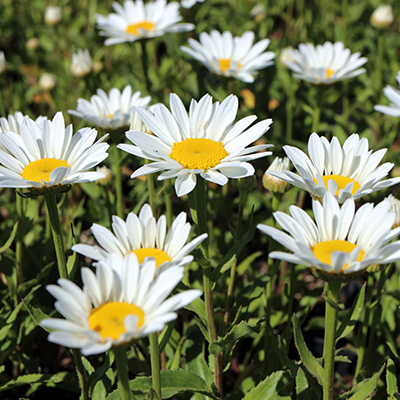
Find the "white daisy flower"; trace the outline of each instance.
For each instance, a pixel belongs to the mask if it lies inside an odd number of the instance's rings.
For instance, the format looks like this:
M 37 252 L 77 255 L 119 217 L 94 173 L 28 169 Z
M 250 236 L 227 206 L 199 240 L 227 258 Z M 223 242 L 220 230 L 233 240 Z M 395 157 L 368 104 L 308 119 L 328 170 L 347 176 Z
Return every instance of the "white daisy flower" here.
M 351 78 L 359 75 L 365 72 L 365 68 L 358 68 L 368 61 L 366 57 L 361 57 L 359 52 L 352 54 L 349 49 L 345 48 L 342 42 L 326 42 L 322 45 L 315 46 L 309 43 L 299 45 L 299 50 L 288 50 L 287 56 L 292 58 L 293 61 L 289 58 L 282 60 L 286 65 L 295 72 L 295 77 L 316 84 L 330 84 L 342 80 Z
M 58 285 L 48 285 L 47 289 L 57 300 L 54 306 L 64 318 L 44 319 L 39 323 L 44 327 L 56 330 L 48 335 L 48 340 L 63 346 L 81 349 L 82 354 L 87 355 L 102 353 L 114 347 L 125 345 L 136 339 L 161 330 L 166 323 L 176 319 L 177 315 L 175 311 L 187 305 L 202 294 L 199 290 L 187 290 L 167 299 L 170 294 L 183 277 L 184 269 L 175 264 L 155 277 L 156 262 L 151 259 L 145 261 L 141 266 L 138 262 L 136 256 L 132 254 L 123 259 L 114 253 L 106 260 L 99 262 L 95 274 L 88 268 L 81 268 L 83 290 L 67 279 L 58 279 Z M 119 264 L 116 268 L 109 267 L 114 264 Z
M 262 179 L 263 184 L 264 188 L 273 192 L 282 193 L 289 189 L 289 184 L 285 181 L 270 174 L 271 171 L 277 172 L 281 172 L 285 170 L 288 170 L 289 166 L 289 158 L 287 157 L 282 158 L 276 157 L 268 168 L 265 172 Z
M 246 130 L 251 123 L 255 120 L 257 116 L 249 116 L 233 124 L 238 108 L 238 100 L 236 96 L 230 95 L 221 103 L 217 102 L 213 103 L 210 95 L 203 96 L 199 102 L 192 100 L 188 114 L 182 102 L 177 95 L 171 93 L 170 100 L 171 112 L 163 105 L 154 108 L 152 113 L 142 109 L 136 109 L 141 118 L 148 128 L 153 132 L 154 136 L 138 131 L 127 131 L 126 136 L 135 145 L 120 144 L 116 147 L 133 154 L 156 162 L 147 164 L 134 172 L 131 178 L 167 170 L 159 176 L 158 180 L 176 178 L 175 185 L 176 192 L 179 197 L 189 193 L 196 187 L 197 174 L 207 180 L 222 185 L 226 184 L 229 178 L 243 178 L 254 174 L 254 168 L 248 161 L 270 155 L 271 152 L 257 152 L 273 146 L 268 144 L 246 148 L 249 144 L 260 138 L 270 127 L 273 119 L 268 119 L 260 122 Z
M 123 89 L 122 93 L 116 88 L 112 88 L 108 96 L 103 89 L 97 89 L 97 95 L 91 96 L 90 101 L 80 98 L 77 101 L 77 110 L 68 110 L 69 114 L 76 116 L 92 123 L 98 127 L 105 129 L 115 129 L 129 126 L 131 112 L 134 107 L 147 107 L 151 99 L 151 96 L 140 97 L 142 92 L 138 91 L 132 94 L 132 87 L 129 85 Z
M 178 261 L 179 265 L 183 266 L 191 262 L 193 257 L 188 254 L 200 244 L 203 240 L 207 238 L 207 234 L 203 234 L 187 244 L 191 226 L 187 221 L 187 216 L 185 212 L 181 212 L 172 224 L 167 234 L 167 228 L 166 219 L 164 215 L 160 217 L 157 221 L 153 215 L 149 205 L 145 204 L 141 209 L 138 216 L 133 213 L 129 213 L 125 222 L 120 218 L 116 216 L 111 217 L 113 221 L 112 226 L 114 234 L 104 227 L 95 223 L 90 229 L 101 247 L 82 244 L 73 245 L 72 250 L 78 253 L 97 261 L 105 259 L 110 253 L 116 253 L 123 257 L 134 252 L 141 264 L 147 257 L 153 257 L 156 261 L 157 268 L 166 263 L 168 264 L 172 261 Z
M 319 137 L 315 132 L 309 137 L 308 148 L 309 157 L 298 148 L 290 146 L 282 146 L 287 155 L 294 165 L 300 176 L 290 171 L 276 172 L 270 171 L 271 174 L 309 192 L 315 198 L 322 199 L 326 191 L 335 195 L 340 204 L 351 197 L 355 200 L 365 195 L 391 186 L 400 182 L 400 177 L 381 181 L 393 169 L 394 163 L 385 163 L 377 167 L 388 149 L 382 149 L 373 153 L 368 148 L 368 139 L 364 138 L 360 139 L 358 134 L 352 134 L 341 147 L 337 138 L 333 137 L 330 143 L 325 137 Z
M 390 106 L 378 105 L 374 106 L 374 110 L 381 112 L 388 115 L 396 117 L 400 117 L 400 90 L 393 87 L 388 84 L 383 90 L 384 94 L 390 102 Z M 400 70 L 397 74 L 396 79 L 399 86 L 400 86 Z
M 233 77 L 246 82 L 250 83 L 254 81 L 254 74 L 263 69 L 273 64 L 273 59 L 276 55 L 272 52 L 265 52 L 270 42 L 269 38 L 262 40 L 253 45 L 254 37 L 254 33 L 250 31 L 245 32 L 241 37 L 232 37 L 231 32 L 227 31 L 220 33 L 214 29 L 210 34 L 203 32 L 200 35 L 200 42 L 190 38 L 188 40 L 190 47 L 181 46 L 181 50 L 188 54 L 205 65 L 208 69 L 216 74 L 228 77 Z
M 181 2 L 180 2 L 182 7 L 188 9 L 192 7 L 197 3 L 202 3 L 206 0 L 181 0 Z
M 105 45 L 111 45 L 126 42 L 131 42 L 145 38 L 152 38 L 164 35 L 167 32 L 176 32 L 189 31 L 194 29 L 194 25 L 189 23 L 184 23 L 178 24 L 182 18 L 179 12 L 179 3 L 173 2 L 167 4 L 167 0 L 154 0 L 144 4 L 142 0 L 125 0 L 123 6 L 113 1 L 112 5 L 116 13 L 112 13 L 106 17 L 101 15 L 96 15 L 97 24 L 99 29 L 101 29 L 100 35 L 110 37 L 105 40 Z
M 25 119 L 29 118 L 29 116 L 25 115 L 21 111 L 17 111 L 13 114 L 9 114 L 7 118 L 3 117 L 0 118 L 0 133 L 11 131 L 16 133 L 21 134 L 21 127 Z M 39 126 L 42 126 L 43 122 L 47 120 L 47 116 L 38 116 L 35 121 Z
M 71 57 L 71 71 L 73 76 L 78 77 L 82 77 L 88 75 L 92 71 L 93 65 L 92 59 L 88 49 L 83 50 L 79 49 L 77 53 L 73 53 Z
M 39 124 L 28 118 L 23 121 L 20 134 L 11 131 L 0 134 L 0 145 L 6 149 L 0 151 L 0 187 L 25 188 L 42 188 L 81 182 L 88 182 L 103 178 L 105 174 L 87 171 L 100 163 L 108 156 L 107 151 L 109 145 L 103 142 L 107 135 L 94 143 L 98 132 L 94 129 L 84 128 L 72 135 L 72 125 L 65 127 L 63 115 L 59 111 L 52 120 L 46 120 Z
M 375 264 L 386 264 L 400 260 L 400 241 L 390 243 L 400 232 L 400 228 L 392 229 L 395 218 L 394 213 L 390 211 L 390 202 L 385 200 L 375 206 L 371 203 L 364 204 L 355 212 L 355 203 L 353 199 L 349 199 L 340 207 L 332 194 L 326 193 L 323 199 L 323 204 L 314 199 L 312 204 L 315 223 L 307 213 L 297 206 L 290 206 L 291 217 L 281 212 L 274 213 L 275 219 L 288 234 L 270 226 L 258 224 L 259 229 L 290 250 L 293 254 L 276 251 L 270 253 L 270 257 L 288 261 L 288 262 L 312 267 L 330 274 L 350 274 L 362 271 Z

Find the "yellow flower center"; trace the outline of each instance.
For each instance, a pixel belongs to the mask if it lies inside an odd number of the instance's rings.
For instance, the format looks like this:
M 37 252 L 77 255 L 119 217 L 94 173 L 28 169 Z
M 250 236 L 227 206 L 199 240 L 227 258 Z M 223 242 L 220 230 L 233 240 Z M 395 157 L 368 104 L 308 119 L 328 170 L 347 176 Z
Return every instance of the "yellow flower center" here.
M 71 167 L 65 160 L 60 160 L 52 158 L 44 158 L 39 160 L 33 161 L 26 165 L 21 175 L 25 179 L 31 181 L 40 182 L 44 181 L 45 182 L 50 182 L 50 175 L 52 171 L 59 167 Z
M 232 60 L 230 59 L 218 59 L 219 67 L 221 71 L 225 73 L 225 72 L 231 68 L 231 64 Z M 236 63 L 239 70 L 242 66 L 242 64 L 240 63 Z
M 104 304 L 99 307 L 94 309 L 88 319 L 88 322 L 91 329 L 99 332 L 103 340 L 107 338 L 115 340 L 119 339 L 126 330 L 124 323 L 125 318 L 129 315 L 134 315 L 138 317 L 137 327 L 141 327 L 144 322 L 144 313 L 142 309 L 132 304 L 124 302 L 110 302 Z
M 153 257 L 156 261 L 156 268 L 157 268 L 164 263 L 167 262 L 171 261 L 171 259 L 168 255 L 167 253 L 162 250 L 155 248 L 142 248 L 133 251 L 130 253 L 134 253 L 137 256 L 139 263 L 143 263 L 146 257 Z
M 179 163 L 185 168 L 191 170 L 200 169 L 205 171 L 218 165 L 222 159 L 223 159 L 229 154 L 224 148 L 221 142 L 217 142 L 210 139 L 198 138 L 189 138 L 182 141 L 183 142 L 174 143 L 170 157 Z
M 154 28 L 155 24 L 152 22 L 147 21 L 143 21 L 138 23 L 129 25 L 126 29 L 126 32 L 133 35 L 140 35 L 139 29 L 145 30 L 148 32 L 149 32 Z
M 339 175 L 323 175 L 322 178 L 325 184 L 326 189 L 328 189 L 328 184 L 329 180 L 334 180 L 336 183 L 338 187 L 337 191 L 336 191 L 335 195 L 338 196 L 340 190 L 345 188 L 349 183 L 354 182 L 352 191 L 351 192 L 352 195 L 361 187 L 358 182 L 350 178 Z M 317 183 L 317 179 L 314 179 L 315 183 Z
M 107 117 L 111 119 L 113 119 L 114 115 L 113 117 L 113 114 L 108 114 Z
M 356 245 L 347 241 L 341 240 L 332 240 L 328 241 L 320 242 L 311 248 L 311 249 L 318 260 L 328 265 L 332 265 L 331 258 L 331 254 L 336 251 L 340 251 L 350 253 L 357 247 Z M 361 261 L 363 259 L 365 252 L 361 249 L 357 258 L 357 261 Z M 343 268 L 348 268 L 347 262 Z
M 334 73 L 335 71 L 328 68 L 326 68 L 325 71 L 325 79 L 329 79 Z

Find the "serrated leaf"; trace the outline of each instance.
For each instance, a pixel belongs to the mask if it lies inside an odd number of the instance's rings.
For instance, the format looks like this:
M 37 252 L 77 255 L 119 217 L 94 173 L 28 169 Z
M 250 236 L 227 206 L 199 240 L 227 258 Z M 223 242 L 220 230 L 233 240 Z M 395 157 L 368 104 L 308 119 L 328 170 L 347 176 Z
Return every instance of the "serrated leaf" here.
M 386 371 L 386 382 L 388 399 L 392 398 L 393 397 L 394 399 L 395 394 L 398 393 L 397 383 L 396 370 L 394 362 L 390 357 L 387 362 Z
M 322 367 L 315 358 L 310 351 L 307 346 L 304 340 L 299 324 L 297 317 L 293 314 L 293 323 L 295 343 L 297 349 L 299 353 L 301 359 L 304 365 L 311 374 L 320 382 L 321 384 L 323 380 L 324 372 Z
M 244 396 L 243 400 L 275 400 L 278 398 L 276 389 L 277 385 L 283 374 L 283 371 L 278 371 L 273 373 Z
M 312 398 L 311 395 L 311 391 L 309 387 L 309 385 L 306 374 L 302 368 L 299 368 L 296 377 L 296 388 L 297 400 L 308 400 Z
M 216 397 L 210 392 L 209 392 L 206 384 L 203 379 L 197 375 L 185 370 L 173 370 L 169 371 L 161 371 L 162 399 L 168 399 L 173 396 L 183 392 L 198 393 L 202 393 L 212 398 Z M 139 399 L 146 398 L 141 396 L 141 394 L 149 394 L 151 389 L 152 382 L 151 377 L 139 377 L 129 382 L 130 390 L 135 394 L 134 398 Z M 119 390 L 117 389 L 107 397 L 107 400 L 119 400 Z
M 242 320 L 239 324 L 235 325 L 227 335 L 223 338 L 217 341 L 212 343 L 209 347 L 210 353 L 214 355 L 218 355 L 222 353 L 228 346 L 235 346 L 236 342 L 244 338 L 255 338 L 261 329 L 261 325 L 257 324 L 256 325 L 252 325 Z
M 337 337 L 336 341 L 348 335 L 354 328 L 360 316 L 364 306 L 365 294 L 366 284 L 364 284 L 357 296 L 352 306 L 348 311 L 345 317 L 342 322 L 339 326 L 337 330 L 336 337 Z
M 22 302 L 27 310 L 32 319 L 36 325 L 40 326 L 40 321 L 46 318 L 50 317 L 38 308 L 32 306 L 24 300 Z M 41 328 L 47 331 L 47 333 L 51 331 L 46 328 L 41 326 Z
M 355 393 L 347 400 L 364 400 L 371 396 L 375 390 L 377 386 L 380 376 L 385 368 L 384 364 L 381 369 L 370 378 L 364 380 L 358 384 L 352 389 L 351 393 Z

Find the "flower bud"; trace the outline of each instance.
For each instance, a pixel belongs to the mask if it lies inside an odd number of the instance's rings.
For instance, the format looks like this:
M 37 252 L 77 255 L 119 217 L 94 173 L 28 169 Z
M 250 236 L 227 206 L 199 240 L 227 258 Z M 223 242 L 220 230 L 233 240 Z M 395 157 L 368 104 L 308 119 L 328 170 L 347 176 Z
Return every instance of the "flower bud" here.
M 91 57 L 89 53 L 88 49 L 83 50 L 79 49 L 77 53 L 73 54 L 72 53 L 71 71 L 73 76 L 77 77 L 81 77 L 85 76 L 91 72 L 93 65 Z
M 5 70 L 5 55 L 3 51 L 0 51 L 0 74 L 2 74 Z
M 56 80 L 54 76 L 54 75 L 44 72 L 41 76 L 38 83 L 39 87 L 44 90 L 48 90 L 53 89 L 56 83 Z
M 284 170 L 288 170 L 289 166 L 289 158 L 287 157 L 282 158 L 276 157 L 273 161 L 269 167 L 265 172 L 262 180 L 264 188 L 272 192 L 277 193 L 283 193 L 288 190 L 290 186 L 288 182 L 283 181 L 283 180 L 272 175 L 268 172 L 274 171 L 281 172 Z
M 385 28 L 392 24 L 393 20 L 393 16 L 392 9 L 390 5 L 381 4 L 372 14 L 370 18 L 370 21 L 372 25 L 376 28 Z
M 62 15 L 61 8 L 56 6 L 50 6 L 46 7 L 44 20 L 47 25 L 55 25 L 61 21 L 62 17 Z

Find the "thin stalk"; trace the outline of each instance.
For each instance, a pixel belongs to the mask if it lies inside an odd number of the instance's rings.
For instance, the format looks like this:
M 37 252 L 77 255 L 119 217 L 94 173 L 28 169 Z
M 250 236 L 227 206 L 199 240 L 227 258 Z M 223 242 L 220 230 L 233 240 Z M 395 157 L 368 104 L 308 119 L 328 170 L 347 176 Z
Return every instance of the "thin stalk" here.
M 161 399 L 161 388 L 160 365 L 160 356 L 158 338 L 158 332 L 154 332 L 149 335 L 150 346 L 151 362 L 152 382 L 152 386 L 157 396 L 157 399 Z
M 141 40 L 139 41 L 141 48 L 141 59 L 142 63 L 143 75 L 145 80 L 146 88 L 149 94 L 151 91 L 151 83 L 149 79 L 148 72 L 148 58 L 146 45 L 146 41 L 145 40 Z
M 115 189 L 116 193 L 115 200 L 115 204 L 116 214 L 121 218 L 123 218 L 123 196 L 122 181 L 121 162 L 120 151 L 115 145 L 111 145 L 110 151 L 112 159 L 112 166 L 111 164 L 115 185 Z
M 170 180 L 166 180 L 165 183 L 165 190 L 164 194 L 165 200 L 166 214 L 167 226 L 170 227 L 172 223 L 173 208 L 172 205 L 172 187 L 171 185 L 172 181 Z
M 318 134 L 318 128 L 320 123 L 321 109 L 323 99 L 322 96 L 322 89 L 324 88 L 317 87 L 316 90 L 317 90 L 316 99 L 316 104 L 314 107 L 314 111 L 312 117 L 312 132 L 317 132 Z
M 119 400 L 131 400 L 132 398 L 129 386 L 128 366 L 127 362 L 126 349 L 114 349 L 117 372 L 118 378 Z
M 335 338 L 337 323 L 337 316 L 338 310 L 337 306 L 332 305 L 326 300 L 325 323 L 324 348 L 323 351 L 324 375 L 323 386 L 323 400 L 333 400 L 333 387 L 334 369 L 335 347 Z M 326 296 L 334 302 L 338 304 L 340 296 L 341 282 L 326 282 L 325 291 Z
M 384 32 L 380 30 L 378 33 L 377 46 L 377 50 L 376 67 L 375 72 L 376 70 L 376 78 L 378 93 L 382 94 L 381 93 L 382 89 L 382 67 L 383 63 L 384 43 Z
M 113 214 L 109 191 L 109 185 L 102 185 L 102 189 L 103 191 L 107 209 L 108 213 L 110 227 L 112 224 L 112 218 Z
M 23 204 L 23 198 L 16 193 L 16 208 L 19 222 L 18 227 L 16 241 L 16 260 L 17 276 L 17 280 L 16 284 L 17 288 L 22 281 L 22 276 L 23 254 L 23 234 L 25 217 L 24 213 Z
M 56 254 L 57 262 L 60 278 L 66 279 L 68 278 L 66 262 L 66 258 L 65 254 L 61 228 L 60 221 L 55 194 L 49 194 L 45 195 L 45 199 L 49 218 L 50 222 L 54 245 Z
M 90 400 L 89 397 L 88 391 L 89 389 L 85 371 L 81 358 L 80 351 L 76 349 L 70 349 L 72 354 L 76 370 L 78 377 L 79 383 L 81 390 L 81 395 L 80 399 L 85 400 Z
M 205 184 L 204 179 L 199 179 L 193 192 L 192 197 L 194 201 L 194 207 L 192 207 L 192 214 L 197 224 L 198 232 L 199 235 L 207 232 L 207 202 Z M 203 276 L 203 286 L 208 326 L 211 342 L 215 342 L 218 338 L 215 320 L 212 293 L 212 285 L 211 276 L 212 272 L 211 265 L 209 264 L 202 268 Z M 221 396 L 223 395 L 222 368 L 222 361 L 221 356 L 214 356 L 214 374 L 215 384 Z M 209 240 L 206 240 L 201 243 L 201 247 L 204 253 L 205 258 L 209 260 L 209 250 L 208 246 Z
M 372 294 L 374 282 L 374 278 L 373 274 L 369 274 L 368 277 L 367 285 L 366 300 L 363 317 L 361 323 L 361 332 L 360 345 L 358 351 L 358 355 L 355 373 L 353 378 L 356 380 L 363 366 L 366 347 L 368 332 L 370 315 L 370 311 L 372 300 Z
M 342 32 L 342 36 L 343 40 L 342 40 L 345 45 L 347 44 L 347 35 L 348 15 L 348 0 L 342 0 L 342 19 L 343 23 Z
M 148 174 L 147 176 L 146 174 L 146 179 L 148 188 L 148 192 L 149 202 L 153 215 L 155 216 L 155 195 L 154 178 L 153 174 Z M 145 163 L 147 164 L 150 162 L 147 160 L 145 160 Z
M 293 110 L 295 98 L 294 93 L 295 95 L 295 93 L 292 82 L 289 85 L 288 94 L 287 92 L 288 98 L 286 104 L 286 143 L 291 143 L 292 139 L 293 123 Z
M 229 316 L 233 301 L 233 293 L 235 281 L 237 263 L 237 259 L 236 257 L 232 264 L 230 272 L 230 277 L 228 289 L 227 294 L 227 301 L 226 310 L 224 316 L 224 329 L 226 330 L 228 326 L 229 322 Z M 248 191 L 240 188 L 239 199 L 238 222 L 236 227 L 236 231 L 235 240 L 239 241 L 242 227 L 243 217 L 243 211 L 245 207 L 247 198 Z
M 296 277 L 296 270 L 294 265 L 289 265 L 290 271 L 290 278 L 288 286 L 288 309 L 287 313 L 288 317 L 288 322 L 285 329 L 285 351 L 287 357 L 289 353 L 290 341 L 292 333 L 291 325 L 290 323 L 293 312 L 294 304 L 294 300 Z

